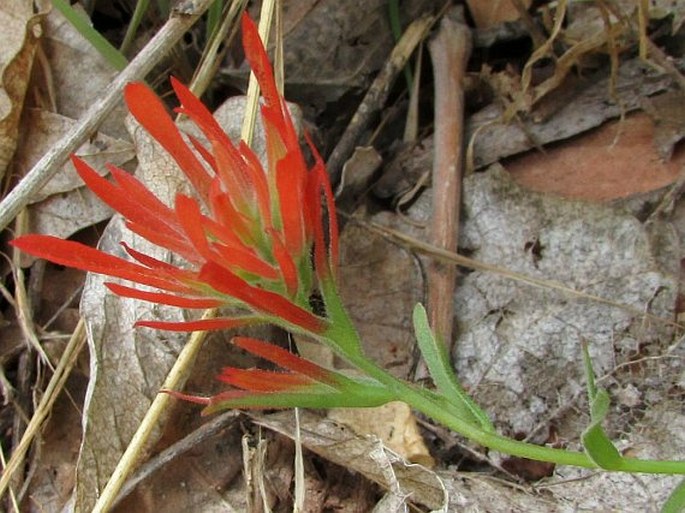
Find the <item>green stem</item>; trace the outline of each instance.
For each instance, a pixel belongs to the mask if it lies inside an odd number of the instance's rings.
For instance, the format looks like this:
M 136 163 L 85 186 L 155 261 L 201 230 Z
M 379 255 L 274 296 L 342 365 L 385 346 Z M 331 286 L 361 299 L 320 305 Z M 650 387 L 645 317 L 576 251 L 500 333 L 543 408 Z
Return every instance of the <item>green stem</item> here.
M 341 348 L 356 348 L 361 346 L 355 329 L 333 330 L 326 333 L 328 345 L 338 349 L 342 356 L 349 362 L 367 375 L 385 386 L 398 398 L 417 410 L 465 437 L 485 447 L 510 455 L 536 460 L 593 469 L 600 468 L 586 453 L 536 445 L 516 440 L 491 432 L 487 431 L 456 416 L 448 409 L 419 388 L 393 376 L 357 351 L 346 351 Z M 685 461 L 646 460 L 631 458 L 622 458 L 615 471 L 666 474 L 685 474 Z M 340 316 L 341 311 L 336 309 L 333 325 L 351 327 L 350 318 L 344 319 Z

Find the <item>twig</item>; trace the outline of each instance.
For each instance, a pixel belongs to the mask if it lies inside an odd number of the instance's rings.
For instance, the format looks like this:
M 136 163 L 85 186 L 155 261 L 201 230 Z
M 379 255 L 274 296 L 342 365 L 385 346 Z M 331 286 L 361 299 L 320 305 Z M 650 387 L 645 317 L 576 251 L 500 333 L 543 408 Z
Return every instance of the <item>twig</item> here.
M 5 229 L 23 207 L 29 203 L 31 199 L 56 173 L 69 156 L 90 136 L 94 133 L 103 120 L 108 116 L 120 100 L 123 88 L 129 81 L 141 79 L 155 66 L 168 51 L 197 20 L 213 0 L 197 0 L 192 10 L 174 11 L 167 22 L 128 66 L 118 74 L 100 100 L 93 104 L 86 112 L 74 128 L 45 154 L 21 181 L 0 203 L 0 230 Z
M 463 19 L 462 9 L 455 9 L 443 17 L 437 36 L 430 41 L 429 49 L 433 65 L 435 96 L 435 116 L 433 178 L 433 205 L 430 241 L 433 246 L 452 252 L 456 252 L 458 240 L 462 171 L 463 167 L 464 99 L 463 81 L 471 50 L 471 34 Z M 450 349 L 452 337 L 455 283 L 457 270 L 455 266 L 435 260 L 427 268 L 427 301 L 429 318 L 436 333 Z
M 334 183 L 338 180 L 344 163 L 352 153 L 362 133 L 370 122 L 372 115 L 380 109 L 387 99 L 391 86 L 398 74 L 404 67 L 416 47 L 424 38 L 434 21 L 433 16 L 426 16 L 414 21 L 406 30 L 392 51 L 382 70 L 377 75 L 347 127 L 331 154 L 326 164 Z

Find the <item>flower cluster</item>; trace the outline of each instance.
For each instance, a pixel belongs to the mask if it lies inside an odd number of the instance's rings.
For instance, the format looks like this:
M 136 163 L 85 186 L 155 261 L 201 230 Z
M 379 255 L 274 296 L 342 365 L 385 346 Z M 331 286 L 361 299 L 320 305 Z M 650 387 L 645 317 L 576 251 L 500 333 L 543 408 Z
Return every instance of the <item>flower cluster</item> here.
M 124 89 L 125 100 L 132 115 L 175 160 L 196 192 L 194 197 L 178 193 L 173 208 L 164 204 L 131 174 L 110 165 L 111 181 L 102 177 L 77 157 L 71 157 L 78 173 L 95 194 L 124 217 L 129 230 L 183 258 L 185 265 L 175 266 L 142 253 L 122 243 L 130 259 L 119 258 L 79 243 L 42 235 L 28 235 L 11 241 L 20 250 L 59 264 L 127 280 L 145 288 L 110 283 L 106 285 L 117 295 L 195 310 L 231 305 L 232 316 L 184 322 L 139 321 L 138 325 L 162 329 L 184 331 L 218 329 L 271 321 L 298 332 L 323 333 L 328 326 L 328 320 L 313 313 L 308 300 L 315 286 L 334 281 L 338 239 L 332 192 L 322 160 L 310 142 L 314 160 L 312 168 L 307 165 L 285 101 L 277 90 L 271 66 L 254 22 L 246 15 L 242 20 L 243 40 L 246 56 L 260 84 L 263 100 L 261 113 L 266 135 L 266 170 L 245 142 L 234 144 L 200 100 L 176 79 L 170 80 L 181 105 L 175 111 L 185 115 L 201 130 L 207 142 L 182 134 L 157 95 L 142 83 L 131 83 Z

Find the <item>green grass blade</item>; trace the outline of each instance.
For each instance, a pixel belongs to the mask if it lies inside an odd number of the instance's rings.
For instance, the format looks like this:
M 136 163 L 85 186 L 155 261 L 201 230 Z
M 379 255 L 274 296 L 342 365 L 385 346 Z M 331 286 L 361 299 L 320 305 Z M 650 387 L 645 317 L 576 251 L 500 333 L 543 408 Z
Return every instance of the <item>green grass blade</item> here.
M 130 21 L 123 41 L 120 47 L 120 51 L 123 55 L 127 52 L 134 40 L 139 26 L 147 11 L 149 6 L 150 0 L 138 0 Z
M 587 345 L 583 344 L 582 348 L 590 408 L 591 422 L 582 435 L 582 443 L 587 454 L 599 467 L 609 470 L 618 470 L 623 458 L 604 431 L 602 424 L 609 410 L 610 402 L 609 396 L 605 389 L 596 387 L 595 376 Z
M 72 25 L 86 40 L 90 42 L 97 51 L 118 71 L 123 70 L 128 64 L 128 60 L 98 32 L 90 25 L 89 20 L 72 8 L 66 0 L 53 0 L 53 5 Z

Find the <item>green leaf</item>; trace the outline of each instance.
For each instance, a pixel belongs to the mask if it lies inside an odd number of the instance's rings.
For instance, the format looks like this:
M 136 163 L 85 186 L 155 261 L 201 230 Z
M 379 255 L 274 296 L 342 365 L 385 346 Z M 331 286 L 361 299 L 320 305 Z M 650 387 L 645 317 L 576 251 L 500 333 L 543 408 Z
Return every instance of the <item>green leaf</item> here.
M 685 479 L 679 483 L 679 484 L 672 492 L 667 500 L 664 504 L 661 509 L 661 513 L 682 513 L 685 509 Z
M 451 366 L 445 345 L 438 341 L 430 328 L 425 308 L 420 304 L 416 304 L 413 313 L 413 320 L 416 337 L 420 350 L 438 390 L 442 396 L 454 407 L 456 415 L 462 419 L 486 431 L 493 432 L 494 428 L 487 415 L 466 392 L 459 382 Z
M 591 422 L 582 435 L 582 442 L 587 455 L 599 466 L 607 470 L 618 470 L 621 466 L 623 458 L 604 431 L 602 424 L 609 410 L 610 398 L 606 390 L 596 387 L 595 376 L 587 345 L 583 344 L 583 356 L 590 409 Z
M 359 387 L 354 390 L 348 387 L 342 391 L 332 391 L 328 385 L 316 384 L 300 388 L 296 391 L 280 392 L 254 392 L 237 390 L 216 396 L 213 402 L 203 409 L 203 415 L 212 414 L 229 409 L 250 409 L 293 408 L 297 407 L 306 408 L 324 409 L 341 407 L 352 408 L 373 407 L 380 406 L 390 401 L 395 400 L 395 396 L 381 385 L 370 382 L 358 382 Z

